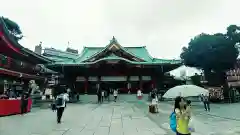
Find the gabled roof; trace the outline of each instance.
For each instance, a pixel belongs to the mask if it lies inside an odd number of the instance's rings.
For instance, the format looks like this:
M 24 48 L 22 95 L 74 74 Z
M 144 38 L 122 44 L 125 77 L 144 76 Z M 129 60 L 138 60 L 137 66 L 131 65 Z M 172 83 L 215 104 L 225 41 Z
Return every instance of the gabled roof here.
M 145 46 L 140 46 L 138 47 L 125 47 L 123 48 L 129 52 L 129 53 L 133 54 L 138 57 L 144 60 L 145 61 L 152 61 L 153 58 L 150 56 Z M 82 53 L 80 55 L 76 60 L 76 62 L 80 62 L 85 61 L 92 56 L 97 53 L 99 53 L 105 48 L 103 47 L 84 47 Z
M 2 39 L 3 37 L 6 43 L 7 41 L 6 45 L 7 43 L 9 47 L 9 49 L 13 50 L 13 52 L 18 51 L 20 51 L 19 55 L 21 55 L 23 59 L 28 60 L 33 59 L 35 60 L 31 60 L 31 62 L 36 61 L 34 62 L 44 63 L 48 63 L 52 62 L 51 60 L 36 53 L 35 53 L 32 51 L 26 48 L 25 48 L 21 45 L 14 39 L 13 35 L 10 34 L 8 29 L 4 21 L 3 17 L 0 17 L 0 33 L 2 33 Z
M 124 61 L 131 64 L 153 65 L 170 64 L 181 65 L 181 60 L 175 60 L 159 59 L 151 57 L 145 46 L 133 47 L 127 47 L 117 46 L 122 48 L 126 53 L 127 53 L 132 55 L 137 58 L 141 59 L 141 61 L 137 61 L 124 58 L 120 56 L 118 56 L 113 52 L 109 52 L 111 53 L 107 55 L 103 55 L 103 57 L 101 57 L 92 61 L 88 61 L 91 59 L 107 50 L 106 49 L 111 47 L 115 47 L 112 45 L 118 44 L 115 38 L 109 43 L 111 44 L 104 47 L 84 47 L 81 53 L 78 55 L 72 53 L 66 52 L 61 51 L 53 49 L 49 50 L 54 51 L 49 54 L 44 56 L 56 61 L 52 64 L 54 65 L 79 65 L 94 64 L 101 61 L 115 60 L 119 60 Z
M 113 37 L 112 39 L 111 39 L 109 44 L 105 47 L 101 49 L 101 50 L 87 58 L 82 62 L 91 62 L 97 59 L 95 59 L 95 58 L 100 55 L 104 54 L 104 52 L 107 52 L 116 50 L 120 50 L 126 54 L 129 55 L 135 59 L 135 61 L 140 61 L 138 62 L 142 61 L 141 62 L 145 61 L 145 60 L 141 58 L 130 52 L 120 45 L 117 40 L 116 40 L 114 36 Z

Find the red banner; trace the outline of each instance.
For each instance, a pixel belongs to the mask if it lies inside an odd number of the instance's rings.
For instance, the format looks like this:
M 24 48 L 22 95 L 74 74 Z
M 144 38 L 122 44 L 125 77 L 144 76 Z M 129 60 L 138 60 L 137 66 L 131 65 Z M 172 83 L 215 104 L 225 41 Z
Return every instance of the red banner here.
M 6 116 L 10 115 L 19 114 L 21 113 L 21 100 L 19 99 L 10 100 L 8 99 L 1 99 L 0 102 L 0 116 Z M 27 112 L 30 112 L 31 110 L 32 105 L 32 101 L 33 100 L 29 99 L 28 100 Z

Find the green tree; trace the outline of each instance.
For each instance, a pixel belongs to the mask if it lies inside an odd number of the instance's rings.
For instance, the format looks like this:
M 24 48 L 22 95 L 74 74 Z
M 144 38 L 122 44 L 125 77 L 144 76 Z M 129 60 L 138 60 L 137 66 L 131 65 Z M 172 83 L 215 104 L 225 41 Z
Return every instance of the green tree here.
M 201 86 L 201 76 L 197 74 L 195 74 L 195 75 L 190 77 L 193 84 L 199 86 Z
M 205 74 L 213 73 L 220 74 L 222 79 L 222 83 L 226 83 L 225 72 L 226 71 L 234 67 L 235 64 L 239 53 L 238 50 L 237 45 L 239 44 L 240 38 L 239 27 L 235 25 L 230 25 L 227 29 L 227 33 L 225 34 L 221 33 L 211 34 L 202 33 L 202 34 L 196 36 L 189 42 L 188 47 L 184 47 L 180 56 L 186 66 L 195 67 L 199 69 L 203 69 Z M 208 80 L 207 75 L 206 78 Z
M 17 40 L 18 41 L 22 39 L 23 37 L 22 32 L 18 24 L 15 22 L 7 18 L 3 17 L 4 22 L 6 26 L 10 33 L 11 34 L 12 34 L 16 41 Z

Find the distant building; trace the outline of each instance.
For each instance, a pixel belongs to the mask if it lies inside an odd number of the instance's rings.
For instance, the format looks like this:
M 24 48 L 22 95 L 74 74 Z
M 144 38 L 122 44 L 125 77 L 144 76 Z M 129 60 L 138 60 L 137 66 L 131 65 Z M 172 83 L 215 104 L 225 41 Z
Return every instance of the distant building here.
M 68 52 L 78 54 L 78 50 L 73 49 L 68 47 L 66 50 L 66 52 Z
M 41 41 L 40 44 L 36 46 L 35 47 L 35 51 L 34 52 L 40 55 L 42 54 L 42 45 L 41 47 L 42 43 Z

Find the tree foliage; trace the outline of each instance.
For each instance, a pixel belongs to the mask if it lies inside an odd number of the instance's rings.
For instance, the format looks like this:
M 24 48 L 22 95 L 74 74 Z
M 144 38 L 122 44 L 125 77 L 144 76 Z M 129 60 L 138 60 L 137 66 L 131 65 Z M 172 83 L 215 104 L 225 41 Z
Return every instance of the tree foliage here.
M 5 23 L 7 28 L 11 35 L 13 35 L 13 37 L 16 38 L 14 39 L 18 41 L 22 39 L 23 37 L 22 32 L 18 24 L 15 22 L 7 18 L 3 18 L 4 22 Z
M 230 25 L 227 29 L 227 33 L 223 33 L 209 34 L 203 33 L 194 37 L 190 42 L 189 41 L 188 47 L 183 47 L 182 50 L 181 56 L 180 56 L 183 61 L 187 66 L 194 67 L 205 70 L 217 72 L 222 72 L 234 67 L 234 65 L 239 54 L 238 49 L 236 46 L 240 41 L 240 32 L 239 34 L 240 27 L 239 27 L 235 25 Z
M 201 76 L 197 74 L 193 75 L 195 76 L 191 76 L 191 80 L 194 85 L 201 86 Z

